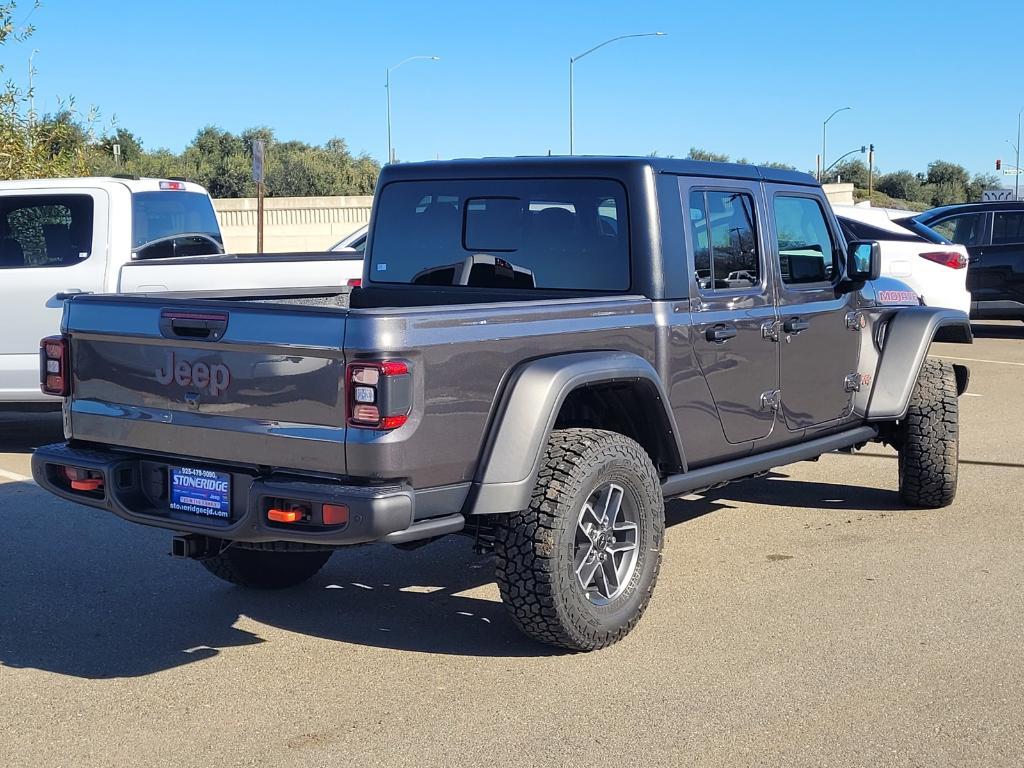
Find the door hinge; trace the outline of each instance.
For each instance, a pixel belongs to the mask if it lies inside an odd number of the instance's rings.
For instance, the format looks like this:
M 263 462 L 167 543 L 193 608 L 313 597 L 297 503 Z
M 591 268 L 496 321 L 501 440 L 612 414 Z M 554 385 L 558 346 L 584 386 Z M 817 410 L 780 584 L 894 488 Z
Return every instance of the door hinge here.
M 761 393 L 761 409 L 764 410 L 778 411 L 781 405 L 781 390 L 776 389 Z
M 846 326 L 850 331 L 858 332 L 864 329 L 867 324 L 867 319 L 865 314 L 860 311 L 851 311 L 846 314 Z
M 781 323 L 777 320 L 770 320 L 768 321 L 764 321 L 761 325 L 761 334 L 763 339 L 774 342 L 778 342 L 780 338 L 780 329 Z
M 849 393 L 854 392 L 858 392 L 861 390 L 862 380 L 862 375 L 859 373 L 853 373 L 845 376 L 845 391 Z

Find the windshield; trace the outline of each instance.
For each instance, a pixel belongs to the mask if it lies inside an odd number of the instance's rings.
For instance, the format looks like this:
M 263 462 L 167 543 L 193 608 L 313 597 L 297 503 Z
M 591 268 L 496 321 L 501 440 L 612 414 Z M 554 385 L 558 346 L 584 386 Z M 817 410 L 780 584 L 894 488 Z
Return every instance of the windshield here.
M 200 193 L 173 191 L 136 192 L 132 195 L 133 213 L 133 231 L 132 242 L 134 250 L 154 241 L 185 233 L 206 235 L 222 245 L 221 232 L 209 197 Z
M 371 248 L 370 280 L 377 283 L 506 288 L 626 291 L 630 286 L 628 231 L 625 190 L 618 182 L 602 179 L 505 179 L 497 180 L 427 181 L 392 182 L 381 190 Z

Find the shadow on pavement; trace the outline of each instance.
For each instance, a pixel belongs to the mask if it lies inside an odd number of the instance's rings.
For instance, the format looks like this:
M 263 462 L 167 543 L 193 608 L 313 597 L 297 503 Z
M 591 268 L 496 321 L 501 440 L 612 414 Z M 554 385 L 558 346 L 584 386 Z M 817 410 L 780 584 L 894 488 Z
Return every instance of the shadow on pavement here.
M 131 525 L 109 515 L 53 499 L 31 483 L 0 483 L 0 666 L 32 668 L 84 678 L 134 677 L 178 667 L 218 654 L 222 649 L 274 641 L 246 628 L 245 617 L 276 628 L 339 642 L 428 653 L 501 657 L 542 656 L 562 653 L 523 637 L 507 617 L 493 584 L 493 556 L 475 555 L 469 538 L 449 537 L 409 553 L 384 545 L 359 546 L 337 552 L 322 572 L 305 585 L 280 592 L 249 592 L 218 581 L 197 563 L 174 560 L 168 555 L 170 533 Z M 729 506 L 729 500 L 802 507 L 892 509 L 899 506 L 894 493 L 858 488 L 846 502 L 844 486 L 762 479 L 732 485 L 696 500 L 670 502 L 665 510 L 668 526 L 677 526 Z
M 29 453 L 40 446 L 64 440 L 61 412 L 38 413 L 0 412 L 0 453 Z
M 973 335 L 979 338 L 991 338 L 1024 339 L 1024 323 L 984 323 L 972 322 L 971 326 Z
M 716 500 L 719 505 L 732 501 L 792 508 L 852 511 L 904 511 L 908 509 L 900 499 L 896 490 L 818 482 L 789 480 L 789 475 L 777 472 L 772 472 L 764 477 L 735 482 L 718 489 L 713 489 L 702 494 L 704 501 Z

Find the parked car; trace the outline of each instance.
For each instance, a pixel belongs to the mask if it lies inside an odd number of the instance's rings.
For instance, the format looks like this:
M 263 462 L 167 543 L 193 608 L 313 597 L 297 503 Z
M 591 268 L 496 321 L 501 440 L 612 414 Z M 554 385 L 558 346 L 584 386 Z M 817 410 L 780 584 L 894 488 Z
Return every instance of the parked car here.
M 964 246 L 968 253 L 967 287 L 971 295 L 971 317 L 983 319 L 1024 320 L 1024 202 L 987 202 L 945 206 L 929 210 L 912 217 L 913 221 L 931 228 L 951 242 Z
M 351 250 L 363 254 L 365 250 L 369 227 L 367 225 L 363 225 L 331 246 L 328 251 L 344 251 Z
M 879 242 L 881 250 L 882 274 L 902 281 L 915 291 L 923 303 L 929 306 L 945 307 L 969 312 L 971 299 L 966 284 L 968 257 L 966 247 L 951 243 L 936 232 L 917 222 L 912 230 L 893 221 L 887 212 L 869 207 L 837 205 L 833 207 L 845 236 L 850 241 L 869 239 Z
M 515 623 L 536 640 L 576 650 L 592 650 L 619 641 L 639 622 L 656 584 L 665 533 L 664 501 L 826 453 L 883 441 L 897 448 L 901 504 L 938 508 L 954 501 L 957 476 L 958 397 L 968 386 L 968 369 L 926 357 L 933 340 L 971 342 L 969 318 L 962 311 L 922 306 L 904 283 L 881 276 L 878 243 L 844 240 L 822 188 L 806 174 L 752 166 L 654 158 L 545 157 L 387 165 L 380 174 L 361 288 L 309 297 L 257 297 L 75 296 L 66 303 L 63 336 L 43 341 L 43 388 L 63 396 L 67 442 L 37 449 L 31 463 L 36 482 L 61 498 L 105 510 L 130 522 L 174 531 L 172 554 L 198 560 L 216 577 L 250 588 L 282 588 L 310 579 L 338 548 L 370 541 L 409 546 L 457 532 L 494 551 L 498 589 Z M 727 285 L 733 272 L 745 272 L 744 286 Z M 697 274 L 723 275 L 702 288 Z
M 175 179 L 82 178 L 0 181 L 0 295 L 5 331 L 0 337 L 0 408 L 57 407 L 58 401 L 41 393 L 38 387 L 38 338 L 59 332 L 63 300 L 70 295 L 91 293 L 242 289 L 342 285 L 362 272 L 361 254 L 350 251 L 332 254 L 224 256 L 222 234 L 209 196 L 203 186 Z

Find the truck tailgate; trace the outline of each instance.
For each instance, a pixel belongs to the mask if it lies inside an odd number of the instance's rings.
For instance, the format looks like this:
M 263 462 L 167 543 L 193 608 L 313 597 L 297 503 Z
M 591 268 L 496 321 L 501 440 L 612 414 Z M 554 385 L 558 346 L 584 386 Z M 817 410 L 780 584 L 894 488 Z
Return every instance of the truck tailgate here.
M 166 297 L 83 296 L 68 303 L 64 319 L 71 346 L 72 392 L 66 406 L 69 438 L 205 460 L 345 475 L 344 346 L 346 311 L 328 307 L 170 299 Z

